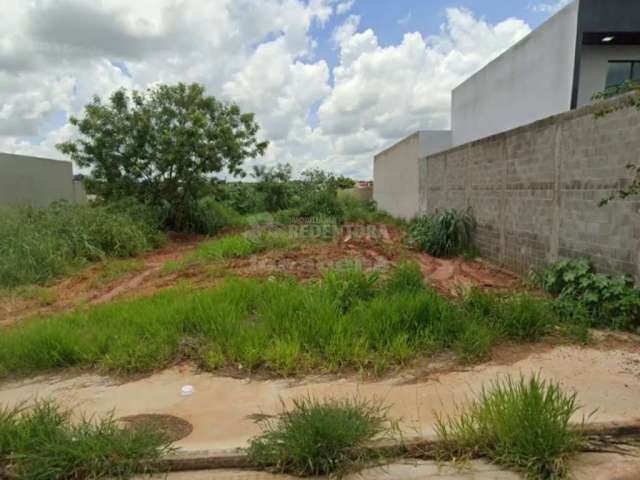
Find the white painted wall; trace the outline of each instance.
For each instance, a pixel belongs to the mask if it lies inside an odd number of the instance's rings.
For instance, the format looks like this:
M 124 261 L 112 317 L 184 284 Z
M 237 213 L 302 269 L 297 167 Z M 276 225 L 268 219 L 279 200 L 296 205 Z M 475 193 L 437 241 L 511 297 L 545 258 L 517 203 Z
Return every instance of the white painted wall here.
M 583 45 L 582 52 L 580 71 L 581 69 L 578 99 L 578 108 L 590 104 L 594 94 L 600 92 L 605 89 L 608 69 L 608 62 L 614 60 L 633 60 L 640 61 L 640 46 L 636 45 Z
M 413 217 L 418 213 L 419 205 L 419 159 L 442 151 L 451 147 L 451 131 L 421 131 L 413 134 L 385 150 L 374 157 L 374 177 L 373 198 L 381 209 L 397 217 L 408 219 Z
M 86 203 L 86 196 L 82 185 L 74 183 L 73 179 L 72 162 L 67 162 L 35 157 L 0 153 L 0 205 L 25 204 L 39 207 L 48 205 L 57 200 L 66 200 L 71 202 Z
M 453 145 L 455 146 L 511 129 L 570 109 L 574 68 L 578 18 L 578 2 L 573 2 L 544 24 L 462 84 L 453 91 L 452 112 Z

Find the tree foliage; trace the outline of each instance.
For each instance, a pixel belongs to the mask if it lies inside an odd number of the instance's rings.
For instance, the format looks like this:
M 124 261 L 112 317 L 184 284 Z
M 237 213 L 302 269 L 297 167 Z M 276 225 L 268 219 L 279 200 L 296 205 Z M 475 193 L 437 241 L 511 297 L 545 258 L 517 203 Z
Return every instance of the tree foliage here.
M 279 164 L 275 167 L 257 166 L 253 166 L 253 176 L 257 181 L 257 191 L 262 193 L 264 197 L 265 206 L 268 211 L 273 212 L 288 208 L 293 193 L 291 183 L 293 170 L 291 165 L 287 164 Z
M 161 206 L 166 209 L 167 227 L 183 230 L 191 230 L 199 199 L 206 195 L 212 182 L 211 174 L 226 171 L 235 176 L 243 175 L 242 166 L 244 160 L 262 155 L 269 144 L 257 140 L 258 126 L 252 113 L 242 113 L 237 105 L 223 103 L 206 94 L 203 85 L 179 83 L 175 85 L 162 85 L 142 91 L 119 89 L 104 103 L 97 95 L 85 108 L 82 118 L 72 117 L 69 122 L 79 130 L 77 138 L 58 145 L 58 149 L 69 156 L 81 167 L 91 168 L 91 177 L 88 182 L 88 189 L 108 201 L 132 196 L 145 203 Z

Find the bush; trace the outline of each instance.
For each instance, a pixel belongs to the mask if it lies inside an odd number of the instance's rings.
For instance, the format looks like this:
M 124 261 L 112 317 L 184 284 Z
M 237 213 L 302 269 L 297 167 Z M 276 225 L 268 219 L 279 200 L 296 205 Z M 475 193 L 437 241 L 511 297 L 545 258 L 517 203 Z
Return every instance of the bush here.
M 330 217 L 334 218 L 338 221 L 342 221 L 344 213 L 340 202 L 337 197 L 335 190 L 325 189 L 325 190 L 310 192 L 302 201 L 302 203 L 299 209 L 299 215 L 304 218 L 310 218 L 319 216 Z
M 417 249 L 438 257 L 455 255 L 460 253 L 470 246 L 472 239 L 472 235 L 475 224 L 471 211 L 446 210 L 419 217 L 412 221 L 409 227 L 408 238 L 408 244 Z
M 92 478 L 125 478 L 137 473 L 148 473 L 154 470 L 162 456 L 170 451 L 169 444 L 159 432 L 146 429 L 127 430 L 120 427 L 112 417 L 91 421 L 85 418 L 71 421 L 71 412 L 62 410 L 50 401 L 39 401 L 31 408 L 0 409 L 0 477 L 4 468 L 9 478 L 34 479 L 64 478 L 69 479 Z
M 99 260 L 109 257 L 127 257 L 136 255 L 159 244 L 161 237 L 155 228 L 141 220 L 131 217 L 126 211 L 119 213 L 106 206 L 82 206 L 59 202 L 46 208 L 40 209 L 13 207 L 0 209 L 0 286 L 14 286 L 31 283 L 43 283 L 87 262 Z
M 375 201 L 365 201 L 349 196 L 343 196 L 340 199 L 341 208 L 343 212 L 343 218 L 345 222 L 352 222 L 375 223 L 388 220 L 390 219 L 388 215 L 378 210 Z
M 579 409 L 575 394 L 565 394 L 558 385 L 535 376 L 528 379 L 521 378 L 518 382 L 509 377 L 494 382 L 488 390 L 483 389 L 478 399 L 456 417 L 440 418 L 437 424 L 437 432 L 443 444 L 442 456 L 446 458 L 485 456 L 500 464 L 523 471 L 531 479 L 560 479 L 568 476 L 568 460 L 582 448 L 583 436 L 580 430 L 571 427 L 570 422 Z
M 227 226 L 234 226 L 241 225 L 243 221 L 239 213 L 232 208 L 218 201 L 212 197 L 204 197 L 198 201 L 197 208 L 194 209 L 194 217 L 192 220 L 192 231 L 203 234 L 214 235 Z
M 266 207 L 265 194 L 257 189 L 256 183 L 247 183 L 235 182 L 233 183 L 227 183 L 222 186 L 220 190 L 220 199 L 234 210 L 242 215 L 258 213 L 266 211 Z
M 263 434 L 251 440 L 247 453 L 251 462 L 264 467 L 274 467 L 277 471 L 302 476 L 315 476 L 329 474 L 342 474 L 356 465 L 371 459 L 371 452 L 366 448 L 368 442 L 383 435 L 390 435 L 393 430 L 393 423 L 387 418 L 387 409 L 379 404 L 357 399 L 351 400 L 317 400 L 309 397 L 293 400 L 293 409 L 285 410 L 276 417 L 267 419 L 262 422 Z
M 588 259 L 580 258 L 571 260 L 563 260 L 552 265 L 542 274 L 542 280 L 545 291 L 551 294 L 559 295 L 558 301 L 560 309 L 568 310 L 577 304 L 583 306 L 591 318 L 594 325 L 612 328 L 628 329 L 638 325 L 640 318 L 640 290 L 634 288 L 634 281 L 629 277 L 612 277 L 596 273 Z

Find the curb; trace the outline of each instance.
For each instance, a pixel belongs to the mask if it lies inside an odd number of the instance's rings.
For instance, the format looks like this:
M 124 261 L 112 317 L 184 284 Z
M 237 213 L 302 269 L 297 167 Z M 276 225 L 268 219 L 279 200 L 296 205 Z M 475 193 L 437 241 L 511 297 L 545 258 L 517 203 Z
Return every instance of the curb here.
M 230 451 L 196 451 L 178 452 L 162 460 L 160 468 L 167 472 L 182 472 L 204 470 L 237 469 L 254 469 L 259 470 L 263 467 L 251 463 L 246 455 L 240 451 Z M 403 440 L 383 440 L 374 442 L 366 448 L 373 453 L 390 456 L 401 456 L 426 460 L 437 460 L 436 452 L 442 443 L 435 435 L 408 438 Z M 592 444 L 617 444 L 616 439 L 634 438 L 640 446 L 640 418 L 629 422 L 610 422 L 586 425 L 582 430 L 588 441 L 585 451 L 593 451 Z M 573 428 L 580 429 L 579 425 Z

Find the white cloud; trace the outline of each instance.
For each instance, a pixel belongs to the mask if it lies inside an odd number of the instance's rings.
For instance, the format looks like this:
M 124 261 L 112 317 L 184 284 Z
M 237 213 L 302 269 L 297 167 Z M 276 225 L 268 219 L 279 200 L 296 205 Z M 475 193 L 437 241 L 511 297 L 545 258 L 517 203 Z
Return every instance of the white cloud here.
M 339 15 L 343 15 L 349 12 L 353 8 L 355 1 L 356 0 L 344 0 L 339 3 L 336 7 L 336 14 Z
M 100 0 L 5 0 L 0 18 L 0 150 L 61 158 L 54 145 L 70 136 L 74 129 L 60 120 L 79 113 L 93 95 L 107 96 L 118 87 L 142 88 L 158 82 L 195 81 L 203 83 L 215 97 L 238 102 L 243 109 L 256 112 L 262 135 L 272 142 L 261 163 L 291 162 L 297 171 L 317 167 L 363 178 L 369 177 L 372 154 L 390 143 L 420 128 L 443 128 L 448 127 L 450 92 L 454 86 L 530 31 L 524 22 L 511 18 L 493 26 L 462 9 L 450 9 L 439 34 L 426 38 L 418 33 L 408 33 L 398 45 L 381 46 L 374 30 L 360 28 L 361 17 L 351 14 L 331 34 L 340 62 L 332 71 L 325 60 L 317 57 L 313 25 L 323 27 L 333 14 L 345 15 L 353 8 L 353 0 Z
M 419 33 L 407 33 L 400 44 L 383 47 L 379 45 L 375 33 L 369 29 L 358 33 L 359 18 L 351 16 L 334 33 L 334 40 L 340 44 L 340 63 L 333 71 L 334 87 L 319 109 L 319 127 L 324 134 L 334 139 L 335 165 L 340 165 L 341 159 L 349 158 L 363 170 L 370 168 L 370 159 L 375 151 L 418 129 L 444 129 L 449 127 L 450 93 L 453 88 L 492 59 L 530 32 L 530 28 L 520 20 L 508 19 L 494 26 L 473 16 L 470 11 L 462 9 L 448 9 L 446 22 L 436 36 L 425 38 Z
M 559 11 L 566 6 L 575 0 L 557 0 L 553 2 L 541 3 L 535 4 L 530 6 L 530 9 L 535 12 L 542 13 L 553 14 Z
M 412 18 L 412 13 L 410 10 L 406 15 L 398 20 L 397 21 L 398 24 L 404 27 L 408 26 Z

